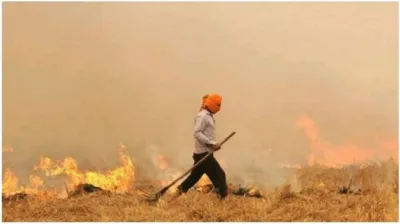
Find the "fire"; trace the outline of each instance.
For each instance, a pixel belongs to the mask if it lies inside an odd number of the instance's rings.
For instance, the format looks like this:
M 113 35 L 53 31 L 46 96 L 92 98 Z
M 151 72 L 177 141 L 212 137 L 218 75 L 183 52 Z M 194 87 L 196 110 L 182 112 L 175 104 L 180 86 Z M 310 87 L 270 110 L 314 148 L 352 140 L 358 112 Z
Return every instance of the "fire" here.
M 55 161 L 48 157 L 40 156 L 39 164 L 34 166 L 34 171 L 42 171 L 45 176 L 50 177 L 66 177 L 68 188 L 74 188 L 78 185 L 83 183 L 90 184 L 115 193 L 123 193 L 127 192 L 134 187 L 136 169 L 127 151 L 127 147 L 121 143 L 119 145 L 119 156 L 121 165 L 106 172 L 86 171 L 79 170 L 78 162 L 73 157 L 67 157 L 60 161 Z M 347 143 L 335 146 L 321 138 L 319 130 L 314 120 L 307 115 L 303 115 L 298 118 L 296 123 L 299 128 L 303 129 L 309 141 L 311 151 L 307 158 L 307 163 L 310 165 L 317 163 L 328 166 L 342 165 L 349 164 L 356 162 L 364 162 L 377 156 L 391 156 L 398 162 L 398 142 L 397 138 L 390 139 L 380 144 L 378 148 L 374 150 L 360 147 L 351 143 Z M 9 169 L 3 170 L 3 182 L 2 191 L 4 195 L 9 195 L 21 192 L 26 192 L 37 195 L 43 198 L 47 197 L 52 192 L 47 189 L 45 190 L 45 182 L 41 177 L 34 175 L 29 176 L 30 187 L 19 187 L 19 181 L 16 175 Z M 182 170 L 174 169 L 170 168 L 168 163 L 165 157 L 161 155 L 156 155 L 153 158 L 154 166 L 160 171 L 160 175 L 157 179 L 163 187 L 182 174 Z M 207 175 L 203 175 L 194 188 L 203 192 L 209 188 L 212 184 Z M 301 165 L 282 163 L 281 167 L 300 169 Z M 3 152 L 14 152 L 13 148 L 9 146 L 3 146 Z M 226 161 L 221 159 L 219 164 L 225 169 L 227 166 Z M 256 192 L 256 188 L 250 187 L 246 189 L 250 193 Z M 271 152 L 271 148 L 264 152 L 268 155 Z M 326 186 L 321 182 L 319 186 Z M 171 188 L 171 192 L 175 188 Z
M 3 152 L 13 152 L 14 150 L 12 147 L 8 146 L 3 146 Z
M 200 187 L 203 186 L 208 185 L 213 183 L 211 181 L 206 174 L 203 174 L 203 175 L 196 185 Z
M 43 199 L 48 196 L 55 195 L 53 191 L 49 190 L 45 191 L 41 190 L 42 191 L 38 190 L 40 188 L 39 187 L 43 186 L 43 180 L 38 176 L 33 175 L 29 176 L 30 186 L 26 187 L 23 186 L 19 187 L 18 184 L 19 180 L 17 176 L 13 173 L 11 169 L 7 168 L 4 171 L 3 176 L 3 180 L 2 191 L 3 195 L 8 196 L 19 193 L 24 193 L 31 194 L 35 195 L 38 199 Z M 13 148 L 9 147 L 6 147 L 6 151 L 3 147 L 3 152 L 14 152 Z
M 203 174 L 199 181 L 196 183 L 195 188 L 201 191 L 206 191 L 208 190 L 207 187 L 213 184 L 212 183 L 212 182 L 206 174 Z M 222 168 L 225 169 L 227 168 L 227 165 L 225 160 L 224 159 L 220 159 L 219 163 Z
M 376 158 L 378 156 L 391 156 L 398 160 L 398 143 L 397 139 L 393 139 L 390 141 L 382 143 L 381 148 L 374 150 L 366 148 L 361 148 L 351 143 L 347 143 L 337 146 L 333 146 L 319 137 L 319 130 L 315 122 L 311 118 L 306 115 L 303 115 L 298 118 L 297 122 L 297 126 L 303 129 L 310 142 L 310 146 L 311 152 L 307 159 L 309 165 L 316 163 L 318 163 L 329 166 L 341 165 L 350 164 L 356 162 L 364 162 L 370 159 Z
M 176 172 L 169 172 L 174 170 L 170 169 L 167 160 L 161 155 L 157 155 L 157 165 L 156 165 L 161 172 L 162 170 L 162 175 L 160 182 L 163 187 L 168 185 L 171 181 L 180 176 L 182 172 L 174 171 Z M 195 188 L 198 190 L 202 191 L 202 189 L 206 189 L 206 187 L 212 184 L 212 183 L 206 174 L 205 173 L 197 183 L 196 182 Z M 222 167 L 226 167 L 226 163 L 222 159 L 220 163 Z M 172 188 L 168 191 L 171 193 L 176 192 L 176 188 Z
M 39 165 L 34 166 L 34 170 L 39 171 L 37 170 L 44 171 L 46 176 L 56 176 L 65 175 L 68 179 L 68 185 L 72 188 L 82 183 L 92 184 L 103 189 L 118 193 L 122 193 L 126 192 L 133 187 L 135 175 L 135 167 L 132 162 L 126 151 L 126 146 L 120 143 L 120 150 L 119 154 L 122 166 L 116 168 L 107 172 L 103 173 L 88 171 L 83 172 L 78 169 L 78 165 L 75 159 L 68 157 L 61 161 L 54 161 L 47 157 L 40 157 L 40 161 Z M 3 181 L 7 185 L 3 185 L 3 193 L 11 191 L 6 189 L 16 189 L 18 180 L 12 173 L 11 171 L 6 171 Z M 36 189 L 43 185 L 43 180 L 37 176 L 30 176 L 31 185 Z
M 53 197 L 57 195 L 57 191 L 46 189 L 48 190 L 39 190 L 38 188 L 42 186 L 43 186 L 43 181 L 40 177 L 32 175 L 29 178 L 30 182 L 30 186 L 26 187 L 18 187 L 18 179 L 15 175 L 10 169 L 6 169 L 3 175 L 3 180 L 2 191 L 3 195 L 8 196 L 23 192 L 24 193 L 28 194 L 35 195 L 37 199 L 45 199 L 48 197 Z
M 206 193 L 210 192 L 213 188 L 212 183 L 206 174 L 203 174 L 203 175 L 200 180 L 199 180 L 195 186 L 195 189 L 200 192 L 205 193 Z
M 85 180 L 84 175 L 80 172 L 78 170 L 78 166 L 76 162 L 72 157 L 68 157 L 66 158 L 61 162 L 54 162 L 50 158 L 46 157 L 40 157 L 40 161 L 39 165 L 35 166 L 34 167 L 34 171 L 39 170 L 44 171 L 46 176 L 58 176 L 64 174 L 66 174 L 69 178 L 72 183 L 70 184 L 74 186 L 77 185 Z
M 170 168 L 168 163 L 164 156 L 160 155 L 157 155 L 156 158 L 156 164 L 157 168 L 162 172 L 159 175 L 159 180 L 162 187 L 164 187 L 171 183 L 171 182 L 177 178 L 181 175 L 181 172 L 177 170 L 173 169 Z M 177 190 L 177 188 L 175 187 L 171 187 L 168 191 L 168 193 L 175 193 Z M 177 186 L 182 180 L 176 184 Z
M 212 182 L 206 174 L 203 174 L 199 181 L 197 182 L 196 187 L 196 188 L 200 188 L 200 189 L 206 186 L 212 185 Z M 219 163 L 221 167 L 221 168 L 225 169 L 227 168 L 227 164 L 225 160 L 220 158 Z
M 159 154 L 156 156 L 155 157 L 155 165 L 161 172 L 162 170 L 162 176 L 160 182 L 163 187 L 168 185 L 170 182 L 171 177 L 172 176 L 168 175 L 167 170 L 169 166 L 167 161 L 163 155 Z
M 16 193 L 18 189 L 18 179 L 10 169 L 6 169 L 4 173 L 3 174 L 3 178 L 2 193 L 6 195 L 10 195 Z
M 31 186 L 37 189 L 38 188 L 42 186 L 43 186 L 43 181 L 40 177 L 33 175 L 32 175 L 29 177 Z
M 162 155 L 158 155 L 157 158 L 158 164 L 158 168 L 161 170 L 166 170 L 168 168 L 168 164 L 166 160 Z

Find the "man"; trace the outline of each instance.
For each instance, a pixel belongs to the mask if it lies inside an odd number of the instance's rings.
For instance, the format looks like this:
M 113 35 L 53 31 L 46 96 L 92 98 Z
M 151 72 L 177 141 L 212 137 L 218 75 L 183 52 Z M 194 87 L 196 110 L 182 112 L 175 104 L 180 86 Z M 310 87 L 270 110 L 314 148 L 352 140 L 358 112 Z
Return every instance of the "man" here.
M 215 121 L 213 115 L 220 111 L 221 105 L 222 97 L 217 94 L 212 94 L 203 96 L 203 102 L 199 112 L 198 113 L 195 118 L 194 130 L 195 148 L 193 155 L 194 165 L 211 151 L 217 151 L 221 149 L 220 143 L 216 143 L 215 131 Z M 192 172 L 181 184 L 178 188 L 178 192 L 176 196 L 185 193 L 199 181 L 203 174 L 206 174 L 212 182 L 216 190 L 217 195 L 220 199 L 224 199 L 227 195 L 227 186 L 225 173 L 213 155 L 211 155 L 197 167 Z

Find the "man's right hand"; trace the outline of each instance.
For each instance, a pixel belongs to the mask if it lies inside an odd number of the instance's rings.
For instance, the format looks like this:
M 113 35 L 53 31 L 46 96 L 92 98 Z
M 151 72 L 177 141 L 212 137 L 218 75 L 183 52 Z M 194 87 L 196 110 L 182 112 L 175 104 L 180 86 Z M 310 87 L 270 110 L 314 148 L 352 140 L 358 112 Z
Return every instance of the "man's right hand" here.
M 215 151 L 217 151 L 221 149 L 221 147 L 220 143 L 216 143 L 218 144 L 212 145 L 212 149 Z

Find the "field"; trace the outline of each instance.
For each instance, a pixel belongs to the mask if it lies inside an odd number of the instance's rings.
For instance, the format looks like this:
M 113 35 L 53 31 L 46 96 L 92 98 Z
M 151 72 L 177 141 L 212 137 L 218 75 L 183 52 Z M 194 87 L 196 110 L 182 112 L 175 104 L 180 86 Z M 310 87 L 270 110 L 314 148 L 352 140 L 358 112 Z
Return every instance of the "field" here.
M 2 117 L 2 221 L 399 221 L 398 161 L 399 105 L 398 22 L 398 2 L 360 3 L 349 2 L 319 3 L 260 2 L 256 3 L 166 3 L 146 2 L 34 3 L 8 2 L 3 4 Z M 223 97 L 221 109 L 215 116 L 216 140 L 220 141 L 233 130 L 238 132 L 216 155 L 227 176 L 231 188 L 227 200 L 219 201 L 213 192 L 209 192 L 209 180 L 203 178 L 195 189 L 173 200 L 173 188 L 157 203 L 147 203 L 138 191 L 155 192 L 169 183 L 189 168 L 194 147 L 193 128 L 195 117 L 203 101 L 202 95 L 216 93 Z M 81 184 L 99 187 L 99 192 L 75 192 Z M 236 195 L 240 186 L 249 191 L 249 195 Z M 263 197 L 255 197 L 255 192 L 260 192 Z
M 296 176 L 280 187 L 261 190 L 263 198 L 250 197 L 231 195 L 224 201 L 219 201 L 213 193 L 205 194 L 194 190 L 185 195 L 172 200 L 172 196 L 168 194 L 154 205 L 144 201 L 142 197 L 134 190 L 130 190 L 128 194 L 110 194 L 98 193 L 84 194 L 74 197 L 62 199 L 38 198 L 32 196 L 16 201 L 3 202 L 3 221 L 398 221 L 398 163 L 390 160 L 383 163 L 377 163 L 361 166 L 348 166 L 344 168 L 332 168 L 315 165 L 297 169 Z M 349 193 L 342 192 L 348 187 L 352 179 Z

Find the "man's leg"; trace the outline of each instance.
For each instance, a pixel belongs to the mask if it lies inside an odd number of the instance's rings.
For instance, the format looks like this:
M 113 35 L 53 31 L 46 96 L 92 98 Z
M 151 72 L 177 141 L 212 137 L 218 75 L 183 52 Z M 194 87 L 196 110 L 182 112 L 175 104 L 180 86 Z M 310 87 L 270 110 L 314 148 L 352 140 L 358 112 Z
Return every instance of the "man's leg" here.
M 205 171 L 207 175 L 212 182 L 215 188 L 216 188 L 217 194 L 221 199 L 225 198 L 227 195 L 227 190 L 226 175 L 224 171 L 219 164 L 216 159 L 212 156 L 208 165 Z
M 178 190 L 181 192 L 185 193 L 199 181 L 202 176 L 205 172 L 205 166 L 206 161 L 202 161 L 204 162 L 194 169 L 192 171 L 188 177 L 179 185 Z M 203 159 L 203 154 L 199 155 L 194 154 L 193 156 L 194 162 L 195 165 L 202 157 Z

